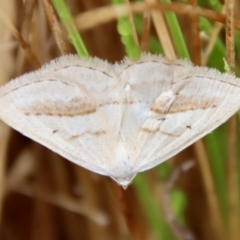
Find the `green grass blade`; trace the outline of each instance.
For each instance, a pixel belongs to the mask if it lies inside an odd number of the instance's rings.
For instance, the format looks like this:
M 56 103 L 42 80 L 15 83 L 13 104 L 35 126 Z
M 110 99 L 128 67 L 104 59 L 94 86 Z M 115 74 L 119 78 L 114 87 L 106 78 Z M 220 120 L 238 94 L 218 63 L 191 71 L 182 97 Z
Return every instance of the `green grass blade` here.
M 59 17 L 63 23 L 66 28 L 68 32 L 68 36 L 72 44 L 73 44 L 78 55 L 82 57 L 89 57 L 89 55 L 84 43 L 76 27 L 72 16 L 64 0 L 52 0 L 53 5 Z
M 179 57 L 183 58 L 190 59 L 190 55 L 189 55 L 188 51 L 181 29 L 176 16 L 175 13 L 169 12 L 164 13 L 165 16 L 172 36 L 172 38 L 173 40 L 178 53 Z M 169 0 L 161 0 L 162 3 L 171 3 L 171 1 Z

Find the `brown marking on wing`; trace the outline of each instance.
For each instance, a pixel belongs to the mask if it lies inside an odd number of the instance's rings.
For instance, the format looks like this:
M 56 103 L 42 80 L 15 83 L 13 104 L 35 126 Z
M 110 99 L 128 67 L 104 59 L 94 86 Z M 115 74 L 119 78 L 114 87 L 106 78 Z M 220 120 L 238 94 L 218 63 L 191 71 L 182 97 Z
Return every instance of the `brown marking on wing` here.
M 87 135 L 92 135 L 98 137 L 106 134 L 106 131 L 98 131 L 94 132 L 86 131 L 87 132 L 83 132 L 83 133 L 71 136 L 68 140 L 70 140 L 70 141 L 78 138 L 83 136 L 84 135 L 89 134 Z
M 206 97 L 204 98 L 194 98 L 194 96 L 190 98 L 191 97 L 185 97 L 180 95 L 176 95 L 176 98 L 172 104 L 166 112 L 166 107 L 162 104 L 158 102 L 153 104 L 152 108 L 151 106 L 151 111 L 152 111 L 159 114 L 164 114 L 169 113 L 167 114 L 182 112 L 190 111 L 199 109 L 203 109 L 214 108 L 218 106 L 220 101 L 216 98 L 212 98 L 206 99 Z
M 108 100 L 108 101 L 100 103 L 99 104 L 100 108 L 101 107 L 108 105 L 117 105 L 122 103 L 120 101 Z
M 109 100 L 105 102 L 100 103 L 96 103 L 92 102 L 92 103 L 81 98 L 76 98 L 72 99 L 67 102 L 56 100 L 55 101 L 51 99 L 46 100 L 43 102 L 38 102 L 36 101 L 31 103 L 26 107 L 22 107 L 21 109 L 23 113 L 24 114 L 28 116 L 33 115 L 39 116 L 43 115 L 50 116 L 55 116 L 64 117 L 62 116 L 71 117 L 83 115 L 88 115 L 93 113 L 97 111 L 98 107 L 103 107 L 109 105 L 115 105 L 122 104 L 121 102 L 112 100 Z
M 172 134 L 174 133 L 164 132 L 162 131 L 158 128 L 153 130 L 151 129 L 145 128 L 141 128 L 141 131 L 147 134 L 155 134 L 159 132 L 162 134 L 172 137 L 173 137 L 175 138 L 180 136 L 181 135 Z
M 154 130 L 146 128 L 141 128 L 141 131 L 147 134 L 154 134 L 158 132 L 160 130 L 158 129 L 154 129 Z
M 60 117 L 65 116 L 70 117 L 82 115 L 88 115 L 94 113 L 97 109 L 94 103 L 87 102 L 80 98 L 75 98 L 66 102 L 64 101 L 55 100 L 49 99 L 44 101 L 44 102 L 40 101 L 36 101 L 29 104 L 25 107 L 20 108 L 25 115 L 35 115 L 58 116 Z
M 85 66 L 77 64 L 73 65 L 63 67 L 57 68 L 54 70 L 55 72 L 60 70 L 63 69 L 71 68 L 76 67 L 80 67 L 81 69 L 81 67 L 86 69 L 86 68 L 91 70 L 94 71 L 101 73 L 107 76 L 112 78 L 113 76 L 108 73 L 105 71 L 104 71 L 97 69 L 94 68 L 89 66 Z

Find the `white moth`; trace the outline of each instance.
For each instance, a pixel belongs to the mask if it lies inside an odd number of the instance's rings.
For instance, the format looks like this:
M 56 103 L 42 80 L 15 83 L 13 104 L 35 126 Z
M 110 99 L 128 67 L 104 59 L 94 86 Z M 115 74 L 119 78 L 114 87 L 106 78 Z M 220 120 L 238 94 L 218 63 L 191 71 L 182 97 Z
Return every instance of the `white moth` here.
M 121 185 L 126 187 L 138 172 L 142 172 L 151 168 L 170 158 L 223 123 L 240 108 L 240 79 L 228 74 L 222 74 L 215 70 L 204 67 L 196 67 L 185 61 L 168 62 L 165 58 L 144 53 L 139 61 L 132 61 L 126 58 L 119 64 L 111 64 L 96 58 L 88 60 L 80 59 L 76 56 L 65 56 L 51 62 L 39 70 L 22 76 L 8 83 L 0 89 L 0 118 L 8 125 L 73 162 L 96 173 L 109 176 Z

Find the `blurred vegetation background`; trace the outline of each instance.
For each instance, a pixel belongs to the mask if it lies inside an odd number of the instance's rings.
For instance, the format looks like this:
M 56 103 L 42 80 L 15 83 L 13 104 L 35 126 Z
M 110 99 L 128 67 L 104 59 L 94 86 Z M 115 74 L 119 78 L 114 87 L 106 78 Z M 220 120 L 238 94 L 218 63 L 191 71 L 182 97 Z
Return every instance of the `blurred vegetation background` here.
M 138 175 L 125 192 L 107 177 L 98 175 L 73 164 L 0 122 L 0 240 L 77 240 L 81 239 L 98 240 L 102 239 L 167 240 L 183 239 L 216 240 L 240 240 L 240 230 L 239 189 L 240 184 L 239 145 L 239 119 L 236 114 L 225 124 L 209 135 L 191 146 L 176 156 L 153 169 Z M 204 65 L 225 71 L 223 57 L 227 61 L 230 71 L 239 74 L 240 43 L 240 1 L 196 0 L 173 1 L 167 0 L 144 0 L 140 1 L 114 0 L 0 0 L 0 80 L 2 85 L 11 79 L 29 71 L 35 70 L 52 59 L 65 54 L 76 53 L 81 57 L 97 56 L 110 62 L 120 61 L 125 56 L 135 59 L 139 58 L 142 51 L 165 55 L 168 59 L 185 58 L 197 65 Z

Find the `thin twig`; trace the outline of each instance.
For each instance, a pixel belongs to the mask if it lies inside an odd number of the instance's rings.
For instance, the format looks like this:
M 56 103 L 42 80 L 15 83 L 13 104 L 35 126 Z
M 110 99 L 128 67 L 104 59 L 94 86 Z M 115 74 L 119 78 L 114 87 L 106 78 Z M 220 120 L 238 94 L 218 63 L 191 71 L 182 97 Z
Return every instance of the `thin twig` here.
M 39 68 L 41 65 L 32 51 L 28 43 L 24 40 L 22 36 L 19 32 L 15 27 L 8 17 L 6 15 L 0 6 L 0 17 L 2 20 L 6 25 L 9 29 L 9 30 L 12 34 L 18 41 L 22 47 L 25 51 L 27 56 L 29 59 L 33 64 L 36 68 Z
M 172 211 L 170 204 L 170 194 L 172 189 L 173 189 L 176 182 L 182 174 L 189 170 L 192 166 L 193 168 L 194 162 L 192 161 L 187 161 L 173 171 L 170 177 L 170 178 L 166 184 L 164 189 L 163 200 L 163 209 L 165 212 L 166 219 L 176 236 L 181 240 L 195 240 L 195 238 L 191 232 L 184 226 L 183 226 L 177 221 L 175 216 L 173 212 Z
M 59 23 L 57 19 L 57 17 L 53 8 L 49 1 L 50 0 L 41 0 L 44 10 L 47 16 L 50 27 L 53 33 L 57 44 L 60 51 L 61 51 L 62 55 L 65 55 L 70 53 L 70 51 L 67 47 L 66 43 L 64 41 L 64 36 Z

